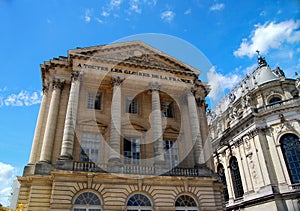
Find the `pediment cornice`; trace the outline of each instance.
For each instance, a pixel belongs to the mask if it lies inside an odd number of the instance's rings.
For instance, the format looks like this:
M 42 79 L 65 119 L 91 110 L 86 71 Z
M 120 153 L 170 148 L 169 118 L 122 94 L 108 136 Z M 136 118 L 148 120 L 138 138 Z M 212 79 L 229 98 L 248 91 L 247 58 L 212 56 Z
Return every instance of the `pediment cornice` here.
M 138 41 L 131 41 L 133 42 L 118 43 L 100 46 L 91 47 L 87 48 L 80 48 L 69 51 L 69 57 L 73 59 L 77 58 L 85 60 L 90 60 L 109 63 L 109 64 L 118 65 L 138 67 L 142 67 L 146 69 L 154 69 L 184 74 L 197 76 L 200 72 L 200 71 L 170 56 L 142 42 Z

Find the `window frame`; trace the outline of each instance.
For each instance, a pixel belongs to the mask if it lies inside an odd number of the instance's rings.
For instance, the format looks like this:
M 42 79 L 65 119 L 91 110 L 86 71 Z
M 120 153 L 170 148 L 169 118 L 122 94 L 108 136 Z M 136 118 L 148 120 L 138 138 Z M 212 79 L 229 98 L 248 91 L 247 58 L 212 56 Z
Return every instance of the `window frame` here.
M 77 194 L 76 197 L 74 197 L 72 204 L 72 211 L 78 211 L 84 209 L 86 210 L 84 211 L 90 211 L 88 210 L 92 209 L 96 211 L 102 211 L 103 209 L 103 203 L 101 197 L 99 195 L 92 191 L 85 191 Z M 82 196 L 83 197 L 86 193 L 89 194 L 91 194 L 96 197 L 99 202 L 99 204 L 76 204 L 77 199 Z
M 223 192 L 225 202 L 228 202 L 229 200 L 229 196 L 227 184 L 226 179 L 225 169 L 222 163 L 219 163 L 217 166 L 217 173 L 219 177 L 221 182 L 223 183 L 224 187 L 224 194 Z M 220 171 L 220 169 L 224 169 L 222 170 L 223 172 Z
M 154 211 L 153 204 L 152 200 L 146 195 L 142 193 L 135 193 L 128 197 L 126 204 L 126 211 Z M 128 205 L 128 204 L 133 197 L 135 197 L 136 196 L 142 196 L 147 199 L 150 204 L 150 206 L 136 205 Z
M 87 109 L 100 110 L 102 110 L 102 92 L 88 92 L 87 101 Z
M 231 176 L 235 198 L 239 198 L 243 197 L 244 193 L 242 179 L 240 174 L 239 165 L 237 158 L 234 156 L 232 156 L 229 161 L 229 164 Z M 236 164 L 236 166 L 233 166 L 233 163 L 234 165 Z M 234 163 L 232 162 L 236 162 Z
M 139 114 L 139 99 L 136 97 L 126 97 L 126 101 L 125 106 L 126 106 L 125 111 L 125 113 L 134 114 Z
M 124 137 L 123 140 L 123 148 L 124 164 L 136 165 L 140 165 L 141 163 L 141 138 L 139 137 Z M 130 151 L 124 149 L 128 147 L 127 143 L 130 143 Z M 134 148 L 134 152 L 133 150 Z
M 296 153 L 300 151 L 300 141 L 298 136 L 292 133 L 286 133 L 280 137 L 279 141 L 285 164 L 286 167 L 288 172 L 291 183 L 292 184 L 296 184 L 300 183 L 300 174 L 297 174 L 300 168 L 300 161 L 299 163 L 300 157 L 300 153 Z M 288 156 L 292 156 L 293 157 L 288 157 Z M 288 143 L 283 143 L 286 142 Z M 289 151 L 286 150 L 288 149 Z
M 89 132 L 83 132 L 81 135 L 80 149 L 80 153 L 79 157 L 80 161 L 85 162 L 94 162 L 96 163 L 100 161 L 100 156 L 101 138 L 101 134 L 97 133 Z M 99 137 L 99 139 L 96 138 Z
M 175 210 L 178 211 L 195 211 L 195 210 L 199 211 L 200 209 L 199 205 L 195 199 L 195 198 L 188 194 L 183 194 L 179 195 L 176 199 L 174 203 Z M 197 206 L 190 206 L 186 204 L 183 205 L 185 206 L 179 206 L 175 204 L 177 204 L 179 199 L 183 197 L 185 197 L 189 199 L 190 199 L 194 200 L 192 202 Z
M 164 155 L 165 164 L 169 166 L 170 167 L 175 167 L 179 165 L 179 150 L 177 142 L 174 140 L 167 139 L 163 139 L 163 143 Z
M 169 118 L 175 118 L 174 105 L 174 101 L 162 101 L 161 104 L 161 111 L 162 117 Z

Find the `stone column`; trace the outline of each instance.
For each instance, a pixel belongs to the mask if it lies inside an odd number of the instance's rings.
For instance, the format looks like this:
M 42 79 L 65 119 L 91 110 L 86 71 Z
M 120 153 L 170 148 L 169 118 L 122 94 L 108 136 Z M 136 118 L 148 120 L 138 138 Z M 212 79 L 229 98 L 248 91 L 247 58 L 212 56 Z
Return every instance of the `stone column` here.
M 156 165 L 160 165 L 164 164 L 164 157 L 163 140 L 162 121 L 161 108 L 159 95 L 160 85 L 158 82 L 152 82 L 149 87 L 152 92 L 152 116 L 151 121 L 153 133 L 154 152 L 155 158 L 155 160 L 154 161 Z
M 116 76 L 111 78 L 111 83 L 113 87 L 113 93 L 111 107 L 111 118 L 110 139 L 110 151 L 109 162 L 114 162 L 119 163 L 121 162 L 120 157 L 120 153 L 121 123 L 121 100 L 122 102 L 121 93 L 121 85 L 124 80 L 124 78 L 122 77 Z
M 202 138 L 201 138 L 199 122 L 197 108 L 195 98 L 190 88 L 188 88 L 187 91 L 187 98 L 188 104 L 189 118 L 192 136 L 192 141 L 194 145 L 194 150 L 195 166 L 199 166 L 205 164 L 203 148 Z
M 54 79 L 52 84 L 53 88 L 52 93 L 49 109 L 46 125 L 45 130 L 43 142 L 41 152 L 40 161 L 49 163 L 51 162 L 51 158 L 53 147 L 54 138 L 56 129 L 57 119 L 59 109 L 60 97 L 62 88 L 63 90 L 64 84 L 65 82 L 58 79 Z
M 43 94 L 39 112 L 35 130 L 32 146 L 29 162 L 29 164 L 33 164 L 39 160 L 39 157 L 37 157 L 38 144 L 41 138 L 41 132 L 43 121 L 44 121 L 45 113 L 47 98 L 48 90 L 48 86 L 43 86 Z
M 62 145 L 61 149 L 60 160 L 71 160 L 73 159 L 73 155 L 74 137 L 76 124 L 77 114 L 78 103 L 80 84 L 79 75 L 79 71 L 72 71 L 71 76 L 71 85 L 66 115 L 64 129 Z

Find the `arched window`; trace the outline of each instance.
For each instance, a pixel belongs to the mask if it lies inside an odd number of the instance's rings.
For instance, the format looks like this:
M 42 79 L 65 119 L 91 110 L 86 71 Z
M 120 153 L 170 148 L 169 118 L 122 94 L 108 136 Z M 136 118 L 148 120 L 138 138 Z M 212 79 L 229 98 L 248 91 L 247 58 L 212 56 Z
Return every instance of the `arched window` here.
M 102 209 L 102 204 L 99 198 L 95 193 L 89 192 L 83 192 L 85 193 L 81 193 L 75 200 L 73 204 L 73 211 L 101 211 Z
M 127 211 L 151 211 L 153 210 L 151 200 L 150 202 L 149 198 L 142 194 L 136 194 L 132 196 L 131 196 L 127 202 Z
M 289 173 L 291 180 L 292 184 L 299 183 L 300 183 L 300 144 L 299 139 L 296 135 L 292 134 L 284 134 L 280 139 L 281 147 L 282 151 Z
M 235 156 L 230 159 L 230 166 L 232 181 L 235 195 L 235 199 L 236 198 L 242 197 L 244 193 L 243 188 L 242 182 L 239 169 L 238 162 Z
M 178 211 L 199 211 L 199 209 L 196 202 L 191 196 L 187 195 L 182 195 L 178 197 L 175 203 L 175 210 Z
M 281 101 L 281 98 L 276 96 L 272 97 L 269 101 L 269 104 L 273 104 Z
M 224 200 L 227 202 L 229 200 L 229 196 L 227 186 L 225 174 L 225 171 L 223 166 L 220 162 L 220 164 L 218 164 L 217 169 L 217 173 L 220 179 L 220 182 L 222 182 L 224 186 Z

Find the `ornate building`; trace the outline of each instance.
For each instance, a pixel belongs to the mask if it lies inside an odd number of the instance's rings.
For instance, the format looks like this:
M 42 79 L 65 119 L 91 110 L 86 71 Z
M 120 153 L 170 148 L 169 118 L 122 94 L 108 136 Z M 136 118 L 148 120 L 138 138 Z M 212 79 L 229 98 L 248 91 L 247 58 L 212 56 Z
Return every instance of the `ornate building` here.
M 43 87 L 43 96 L 37 121 L 29 163 L 24 169 L 23 176 L 18 178 L 21 185 L 18 202 L 26 205 L 26 210 L 71 210 L 75 211 L 124 210 L 223 210 L 223 187 L 208 167 L 211 153 L 203 150 L 208 136 L 205 98 L 210 90 L 206 84 L 198 80 L 200 71 L 169 56 L 139 41 L 106 45 L 70 50 L 67 57 L 55 58 L 41 65 L 41 71 Z
M 296 80 L 286 78 L 284 73 L 278 66 L 274 71 L 269 67 L 265 59 L 258 55 L 258 66 L 252 73 L 248 75 L 224 98 L 219 102 L 213 110 L 208 111 L 209 132 L 209 136 L 213 145 L 215 169 L 224 185 L 224 195 L 227 210 L 289 210 L 293 211 L 300 210 L 300 144 L 299 140 L 300 134 L 300 117 L 299 78 Z

